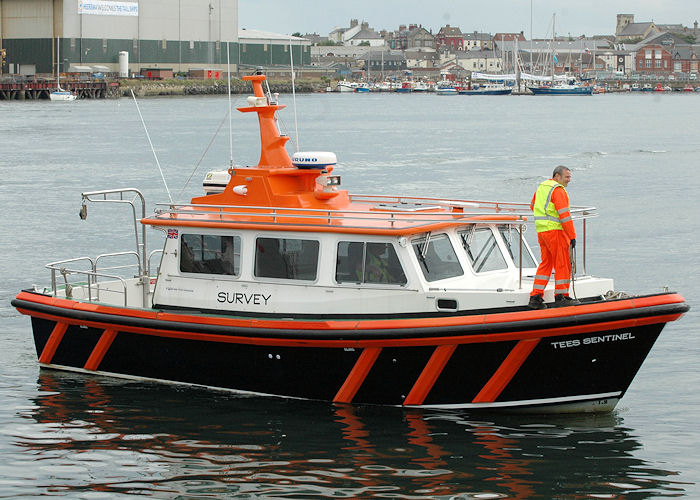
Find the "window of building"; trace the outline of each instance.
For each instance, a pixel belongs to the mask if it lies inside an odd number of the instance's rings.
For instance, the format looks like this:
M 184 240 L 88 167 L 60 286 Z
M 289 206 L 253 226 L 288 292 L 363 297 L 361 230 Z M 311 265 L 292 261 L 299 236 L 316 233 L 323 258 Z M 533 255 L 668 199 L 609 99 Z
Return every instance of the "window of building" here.
M 319 249 L 319 242 L 315 240 L 308 240 L 288 238 L 275 238 L 261 237 L 256 239 L 254 275 L 257 277 L 314 281 L 317 275 Z
M 655 68 L 661 68 L 662 66 L 662 61 L 660 60 L 656 60 L 655 63 Z
M 166 39 L 162 39 L 161 44 L 162 50 L 167 50 L 167 41 Z
M 447 235 L 442 234 L 419 239 L 412 242 L 414 252 L 419 262 L 424 276 L 427 281 L 435 281 L 458 276 L 463 275 L 463 271 L 462 267 L 459 263 L 456 253 Z
M 393 245 L 389 243 L 342 241 L 338 243 L 336 265 L 336 282 L 341 283 L 357 283 L 403 285 L 408 282 Z
M 653 62 L 649 59 L 645 60 L 645 67 L 647 68 L 651 68 L 651 62 Z
M 477 229 L 473 226 L 469 229 L 459 233 L 464 248 L 474 271 L 478 273 L 497 270 L 506 269 L 507 265 L 493 233 L 489 227 L 485 227 Z
M 192 273 L 215 274 L 238 276 L 240 269 L 240 256 L 241 240 L 239 236 L 228 236 L 193 234 L 181 234 L 180 241 L 180 272 Z

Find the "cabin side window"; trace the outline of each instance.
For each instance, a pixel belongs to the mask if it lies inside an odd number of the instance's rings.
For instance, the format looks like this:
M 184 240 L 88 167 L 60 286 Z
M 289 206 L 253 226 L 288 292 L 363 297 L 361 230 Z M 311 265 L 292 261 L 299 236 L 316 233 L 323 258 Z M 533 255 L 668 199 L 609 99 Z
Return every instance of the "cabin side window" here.
M 506 226 L 499 226 L 498 228 L 516 268 L 520 265 L 520 245 L 518 228 L 511 225 Z M 522 267 L 525 268 L 538 267 L 530 251 L 524 238 L 523 237 L 522 248 Z
M 340 283 L 405 285 L 408 282 L 393 245 L 389 243 L 340 241 L 338 244 L 336 266 L 336 281 Z
M 463 269 L 459 262 L 455 251 L 448 237 L 444 234 L 434 236 L 430 235 L 426 238 L 417 239 L 412 242 L 414 252 L 420 264 L 421 269 L 426 280 L 430 282 L 454 277 L 463 275 Z
M 240 258 L 241 238 L 237 236 L 228 236 L 193 234 L 182 234 L 180 238 L 180 272 L 227 275 L 238 276 L 240 271 Z
M 304 280 L 312 281 L 316 279 L 317 274 L 319 250 L 319 242 L 315 240 L 309 240 L 285 238 L 277 238 L 261 237 L 256 239 L 255 264 L 254 273 L 256 277 L 285 279 Z
M 460 231 L 459 235 L 470 262 L 475 272 L 479 273 L 484 272 L 499 270 L 507 268 L 507 264 L 502 254 L 495 237 L 490 227 L 477 228 L 472 225 L 469 230 Z

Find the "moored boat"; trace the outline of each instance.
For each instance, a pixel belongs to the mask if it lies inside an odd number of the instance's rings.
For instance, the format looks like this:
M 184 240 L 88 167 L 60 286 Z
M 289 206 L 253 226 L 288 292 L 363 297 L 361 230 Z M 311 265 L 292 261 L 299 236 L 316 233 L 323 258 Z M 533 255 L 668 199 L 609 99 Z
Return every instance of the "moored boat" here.
M 413 91 L 413 87 L 412 82 L 408 81 L 404 81 L 394 88 L 394 91 L 398 93 L 410 93 Z
M 57 90 L 50 92 L 49 97 L 51 101 L 72 101 L 77 100 L 77 95 L 69 91 L 61 89 L 59 86 Z
M 593 86 L 585 86 L 575 82 L 571 82 L 569 83 L 556 83 L 553 85 L 529 86 L 528 89 L 535 95 L 593 95 Z
M 134 189 L 83 193 L 84 202 L 122 201 L 131 195 L 142 209 L 141 230 L 136 232 L 136 273 L 120 278 L 102 267 L 110 255 L 85 260 L 87 269 L 77 269 L 78 260 L 50 263 L 51 284 L 20 292 L 12 304 L 31 318 L 39 364 L 47 368 L 199 385 L 250 393 L 341 402 L 456 408 L 514 409 L 536 411 L 606 411 L 621 399 L 666 322 L 676 320 L 689 308 L 675 292 L 633 297 L 615 294 L 612 280 L 583 274 L 573 282 L 581 305 L 536 311 L 526 307 L 537 263 L 522 233 L 530 212 L 527 204 L 389 196 L 352 195 L 341 189 L 333 153 L 310 152 L 288 155 L 274 118 L 281 107 L 263 89 L 264 75 L 252 75 L 255 94 L 240 111 L 257 114 L 262 138 L 258 166 L 213 172 L 206 178 L 206 193 L 187 204 L 166 203 L 147 217 L 144 202 Z M 160 228 L 165 235 L 160 266 L 151 274 L 144 227 Z M 572 207 L 573 214 L 582 225 L 597 212 L 591 207 Z M 544 295 L 551 303 L 552 287 Z
M 346 80 L 342 80 L 337 83 L 337 90 L 340 92 L 355 92 L 359 84 L 356 82 L 351 82 Z
M 459 95 L 510 95 L 513 89 L 512 87 L 508 87 L 502 84 L 492 83 L 483 83 L 475 85 L 471 88 L 462 87 L 458 89 Z

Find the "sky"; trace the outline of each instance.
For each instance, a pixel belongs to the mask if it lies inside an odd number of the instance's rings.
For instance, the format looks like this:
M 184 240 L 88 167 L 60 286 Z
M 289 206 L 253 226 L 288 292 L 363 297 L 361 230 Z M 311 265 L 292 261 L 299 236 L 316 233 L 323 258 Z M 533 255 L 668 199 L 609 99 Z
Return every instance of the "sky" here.
M 282 34 L 303 33 L 316 33 L 325 36 L 336 27 L 349 27 L 350 19 L 368 22 L 376 31 L 397 29 L 399 25 L 418 24 L 436 33 L 447 24 L 458 27 L 464 32 L 478 31 L 494 34 L 500 32 L 524 32 L 528 40 L 532 31 L 534 38 L 551 37 L 552 16 L 556 14 L 556 33 L 561 36 L 614 34 L 617 14 L 635 14 L 635 22 L 654 22 L 664 24 L 682 24 L 691 28 L 696 20 L 700 21 L 700 1 L 696 0 L 447 0 L 351 0 L 238 0 L 239 28 L 254 29 Z

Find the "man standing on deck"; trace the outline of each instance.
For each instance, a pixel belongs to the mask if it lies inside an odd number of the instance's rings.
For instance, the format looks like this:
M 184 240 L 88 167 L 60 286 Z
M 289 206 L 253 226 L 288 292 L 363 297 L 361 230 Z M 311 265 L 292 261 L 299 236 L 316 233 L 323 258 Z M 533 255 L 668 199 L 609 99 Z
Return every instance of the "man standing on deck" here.
M 576 235 L 573 221 L 570 213 L 569 200 L 566 188 L 571 179 L 571 170 L 561 164 L 555 168 L 552 178 L 540 184 L 534 195 L 530 206 L 533 211 L 541 254 L 541 262 L 537 270 L 528 306 L 533 309 L 543 309 L 547 307 L 544 302 L 543 295 L 553 269 L 555 276 L 555 306 L 577 305 L 578 301 L 569 297 L 569 291 L 571 275 L 571 265 L 569 253 L 569 247 L 574 248 L 576 244 Z

